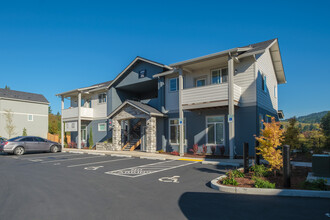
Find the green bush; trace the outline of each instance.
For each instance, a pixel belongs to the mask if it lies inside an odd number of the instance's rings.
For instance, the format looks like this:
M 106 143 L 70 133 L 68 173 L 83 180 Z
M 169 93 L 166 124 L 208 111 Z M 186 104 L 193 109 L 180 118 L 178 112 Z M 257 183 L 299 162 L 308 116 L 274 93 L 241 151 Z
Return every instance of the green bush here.
M 255 165 L 250 168 L 250 171 L 254 172 L 253 176 L 258 177 L 264 177 L 268 175 L 268 169 L 262 164 L 260 165 Z
M 232 185 L 237 186 L 238 184 L 238 183 L 235 179 L 231 177 L 232 178 L 228 177 L 224 179 L 223 178 L 222 184 L 225 185 Z
M 306 181 L 302 183 L 302 188 L 310 190 L 322 190 L 326 191 L 328 187 L 327 188 L 326 182 L 327 184 L 327 180 L 323 179 L 316 179 L 318 180 Z
M 254 178 L 255 183 L 254 184 L 255 187 L 258 188 L 275 188 L 275 183 L 271 183 L 267 181 L 263 180 L 259 178 Z
M 236 178 L 240 178 L 245 177 L 244 173 L 240 172 L 242 171 L 236 170 L 232 170 L 234 171 L 230 171 L 227 173 L 225 174 L 228 175 L 229 177 Z

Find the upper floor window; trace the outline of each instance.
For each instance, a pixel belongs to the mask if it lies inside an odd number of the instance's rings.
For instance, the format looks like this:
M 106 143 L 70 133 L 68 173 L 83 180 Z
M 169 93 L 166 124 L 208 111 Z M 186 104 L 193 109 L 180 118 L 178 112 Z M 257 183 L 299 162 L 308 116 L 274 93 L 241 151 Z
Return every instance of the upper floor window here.
M 218 84 L 228 82 L 228 69 L 226 68 L 222 68 L 224 69 L 217 69 L 211 70 L 212 80 L 212 84 Z
M 169 83 L 170 85 L 170 90 L 171 92 L 178 91 L 178 84 L 179 86 L 178 78 L 174 78 L 170 79 Z
M 139 78 L 144 78 L 145 77 L 147 72 L 145 68 L 144 70 L 140 70 L 139 73 Z
M 28 121 L 33 121 L 33 116 L 34 115 L 30 114 L 28 116 Z
M 200 79 L 196 79 L 195 84 L 196 87 L 205 86 L 206 84 L 206 78 L 198 78 Z
M 98 131 L 106 131 L 106 123 L 98 123 Z
M 98 95 L 99 103 L 105 103 L 106 101 L 106 95 L 107 94 L 103 93 Z

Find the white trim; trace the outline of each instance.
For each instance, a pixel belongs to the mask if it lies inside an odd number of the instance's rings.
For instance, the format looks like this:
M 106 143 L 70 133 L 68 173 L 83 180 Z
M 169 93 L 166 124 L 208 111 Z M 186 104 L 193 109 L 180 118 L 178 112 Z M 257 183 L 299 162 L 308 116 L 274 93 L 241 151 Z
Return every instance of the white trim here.
M 178 77 L 171 77 L 173 78 L 169 78 L 168 80 L 169 84 L 168 82 L 169 87 L 169 91 L 170 93 L 174 93 L 179 91 L 179 81 L 178 83 L 179 79 Z M 175 80 L 174 79 L 176 80 L 176 90 L 172 91 L 171 90 L 171 80 Z
M 21 102 L 25 102 L 39 104 L 49 105 L 51 103 L 47 102 L 40 102 L 31 100 L 17 99 L 4 97 L 0 97 L 0 101 L 1 99 L 4 100 L 17 101 Z
M 31 113 L 26 113 L 14 112 L 10 112 L 11 114 L 24 115 L 31 115 Z M 37 116 L 48 117 L 48 115 L 38 114 L 34 114 L 32 115 Z M 5 114 L 3 113 L 8 113 L 4 111 L 0 111 L 0 113 Z
M 98 131 L 101 132 L 106 132 L 107 131 L 106 127 L 106 123 L 98 123 Z M 105 129 L 106 130 L 101 130 L 100 127 L 100 125 L 104 125 Z
M 225 124 L 226 120 L 226 116 L 223 114 L 219 115 L 209 115 L 205 117 L 205 132 L 206 142 L 206 146 L 212 146 L 216 145 L 217 146 L 222 145 L 226 146 L 226 135 L 225 130 L 226 122 Z M 223 142 L 222 144 L 218 144 L 214 143 L 215 144 L 209 143 L 208 142 L 208 124 L 207 119 L 213 117 L 223 117 Z M 220 122 L 214 122 L 214 124 L 218 123 L 222 123 Z M 214 136 L 215 138 L 216 139 L 216 135 Z M 216 142 L 216 140 L 214 141 Z

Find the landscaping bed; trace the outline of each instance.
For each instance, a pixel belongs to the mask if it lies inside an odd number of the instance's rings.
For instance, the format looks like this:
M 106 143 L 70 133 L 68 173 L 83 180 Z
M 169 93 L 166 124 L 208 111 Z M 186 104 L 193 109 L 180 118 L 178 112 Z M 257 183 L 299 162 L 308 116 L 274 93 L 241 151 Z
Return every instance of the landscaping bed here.
M 251 167 L 249 172 L 245 174 L 239 170 L 233 170 L 228 172 L 226 178 L 223 178 L 218 181 L 218 184 L 226 185 L 231 186 L 249 188 L 261 188 L 284 189 L 319 190 L 329 190 L 329 187 L 326 186 L 324 180 L 319 180 L 311 182 L 306 182 L 306 178 L 309 172 L 311 172 L 311 168 L 307 167 L 294 167 L 291 172 L 291 187 L 289 188 L 284 187 L 283 176 L 281 173 L 275 175 L 271 172 L 267 171 L 268 167 L 263 165 L 256 165 Z

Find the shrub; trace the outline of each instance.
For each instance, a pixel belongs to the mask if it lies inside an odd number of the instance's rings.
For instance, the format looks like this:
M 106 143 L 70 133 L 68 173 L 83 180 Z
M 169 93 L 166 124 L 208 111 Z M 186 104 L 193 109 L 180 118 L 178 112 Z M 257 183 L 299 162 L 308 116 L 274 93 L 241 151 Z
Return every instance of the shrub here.
M 164 150 L 162 149 L 157 152 L 161 153 L 164 153 Z
M 326 191 L 327 189 L 327 184 L 326 186 L 327 180 L 323 179 L 318 179 L 316 180 L 308 181 L 304 181 L 302 184 L 302 188 L 310 190 L 322 190 Z
M 223 178 L 222 184 L 225 185 L 232 185 L 237 186 L 238 184 L 238 183 L 235 179 L 231 177 L 232 178 L 228 177 L 224 179 Z
M 193 149 L 188 150 L 191 152 L 193 152 L 194 156 L 198 151 L 198 145 L 196 144 L 194 144 L 192 148 Z
M 255 165 L 250 168 L 250 171 L 254 172 L 253 176 L 260 177 L 264 177 L 268 175 L 268 169 L 262 164 L 260 165 Z
M 265 180 L 259 179 L 261 178 L 254 178 L 255 183 L 254 184 L 255 187 L 258 188 L 275 188 L 275 183 L 271 183 Z
M 202 147 L 203 152 L 202 153 L 204 156 L 207 152 L 207 147 L 208 146 L 204 145 Z
M 175 151 L 171 152 L 171 155 L 179 156 L 180 155 L 178 151 Z
M 221 144 L 220 149 L 221 156 L 224 156 L 225 151 L 225 147 L 222 145 Z
M 244 173 L 238 170 L 232 170 L 234 171 L 230 171 L 227 173 L 225 174 L 228 175 L 229 177 L 236 178 L 241 178 L 245 177 Z
M 216 147 L 217 146 L 211 146 L 212 155 L 215 155 Z

